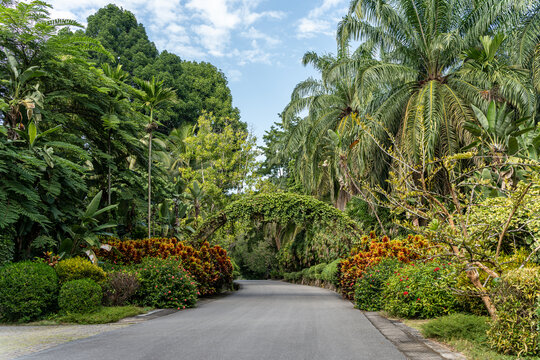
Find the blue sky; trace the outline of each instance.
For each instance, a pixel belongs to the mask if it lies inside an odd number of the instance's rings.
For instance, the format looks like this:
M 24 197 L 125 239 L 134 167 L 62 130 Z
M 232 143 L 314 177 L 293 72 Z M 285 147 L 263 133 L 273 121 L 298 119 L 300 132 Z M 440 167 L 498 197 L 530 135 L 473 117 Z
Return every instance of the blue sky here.
M 139 21 L 144 24 L 150 38 L 160 51 L 167 50 L 187 60 L 204 61 L 210 62 L 222 70 L 228 78 L 233 97 L 233 102 L 241 111 L 242 120 L 248 123 L 261 144 L 263 134 L 278 118 L 277 114 L 283 110 L 295 85 L 306 78 L 315 74 L 312 69 L 303 67 L 300 62 L 302 55 L 307 51 L 313 50 L 319 53 L 336 52 L 335 32 L 338 21 L 347 13 L 348 0 L 133 0 L 49 0 L 53 8 L 50 15 L 54 18 L 73 18 L 85 24 L 87 16 L 111 2 L 133 12 Z

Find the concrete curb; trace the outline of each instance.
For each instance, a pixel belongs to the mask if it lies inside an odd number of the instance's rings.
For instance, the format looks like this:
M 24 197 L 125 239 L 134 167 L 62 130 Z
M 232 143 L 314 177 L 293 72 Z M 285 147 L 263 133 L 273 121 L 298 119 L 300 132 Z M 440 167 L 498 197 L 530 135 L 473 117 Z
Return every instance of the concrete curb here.
M 366 317 L 377 329 L 409 359 L 414 360 L 439 360 L 443 359 L 458 360 L 467 360 L 462 354 L 453 352 L 439 344 L 433 341 L 423 338 L 421 334 L 417 331 L 396 320 L 390 320 L 381 316 L 376 312 L 363 312 Z

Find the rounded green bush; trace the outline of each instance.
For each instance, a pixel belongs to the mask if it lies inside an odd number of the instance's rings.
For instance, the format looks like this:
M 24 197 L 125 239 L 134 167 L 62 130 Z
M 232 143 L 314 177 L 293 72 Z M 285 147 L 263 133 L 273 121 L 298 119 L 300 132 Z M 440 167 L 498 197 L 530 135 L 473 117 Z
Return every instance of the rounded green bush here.
M 140 265 L 139 272 L 140 287 L 136 295 L 142 305 L 146 305 L 161 308 L 185 308 L 194 306 L 197 301 L 197 284 L 193 278 L 188 272 L 184 270 L 181 260 L 173 257 L 169 257 L 165 259 L 157 258 L 145 258 Z
M 389 279 L 396 271 L 400 269 L 403 265 L 400 261 L 394 258 L 388 258 L 373 266 L 368 267 L 366 270 L 357 281 L 355 285 L 354 301 L 357 308 L 366 311 L 379 311 L 382 307 L 382 293 Z
M 56 265 L 55 269 L 61 284 L 71 280 L 89 278 L 98 283 L 103 281 L 106 277 L 105 271 L 97 265 L 94 264 L 87 259 L 79 257 L 69 258 L 71 259 L 62 260 Z
M 6 265 L 0 269 L 0 318 L 4 321 L 18 321 L 23 322 L 36 319 L 54 310 L 56 306 L 58 293 L 58 279 L 54 269 L 46 264 L 26 261 Z
M 457 278 L 455 268 L 450 264 L 434 261 L 429 263 L 410 264 L 399 270 L 389 278 L 383 292 L 383 296 L 384 310 L 396 316 L 404 318 L 431 318 L 452 313 L 459 308 L 459 304 L 454 294 L 451 289 L 456 287 Z
M 103 294 L 101 288 L 93 279 L 85 279 L 71 280 L 62 285 L 60 292 L 58 301 L 60 309 L 69 313 L 82 313 L 94 311 L 100 307 Z

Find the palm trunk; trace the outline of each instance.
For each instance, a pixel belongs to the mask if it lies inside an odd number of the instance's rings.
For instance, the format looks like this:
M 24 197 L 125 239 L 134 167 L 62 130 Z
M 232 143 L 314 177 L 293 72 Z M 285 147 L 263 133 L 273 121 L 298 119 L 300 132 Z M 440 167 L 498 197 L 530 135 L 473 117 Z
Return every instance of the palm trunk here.
M 149 134 L 149 141 L 148 148 L 149 152 L 148 163 L 148 238 L 151 238 L 151 180 L 152 158 L 152 131 L 150 131 Z
M 108 153 L 109 157 L 108 162 L 108 188 L 107 192 L 108 196 L 108 204 L 110 207 L 111 203 L 111 158 L 110 160 L 111 154 L 111 130 L 109 130 L 108 139 Z

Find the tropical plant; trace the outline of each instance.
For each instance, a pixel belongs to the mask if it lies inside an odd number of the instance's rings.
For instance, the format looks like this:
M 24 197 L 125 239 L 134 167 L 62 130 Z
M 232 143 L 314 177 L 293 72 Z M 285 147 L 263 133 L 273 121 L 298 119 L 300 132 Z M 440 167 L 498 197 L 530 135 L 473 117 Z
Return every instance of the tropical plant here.
M 148 216 L 147 220 L 148 232 L 148 237 L 151 237 L 151 211 L 152 191 L 151 187 L 152 159 L 152 151 L 153 133 L 160 124 L 154 118 L 154 110 L 160 105 L 167 103 L 176 101 L 176 94 L 172 88 L 166 88 L 163 81 L 159 81 L 154 77 L 149 81 L 144 81 L 136 78 L 136 82 L 140 89 L 134 91 L 134 95 L 141 103 L 142 108 L 149 111 L 146 128 L 148 148 Z
M 90 202 L 85 211 L 79 217 L 79 222 L 69 226 L 65 226 L 64 229 L 69 236 L 63 240 L 60 246 L 60 252 L 70 256 L 77 255 L 83 251 L 93 262 L 97 261 L 92 249 L 101 245 L 100 236 L 108 236 L 113 235 L 106 230 L 116 227 L 116 224 L 107 223 L 100 225 L 99 216 L 117 207 L 117 204 L 104 207 L 100 209 L 99 205 L 101 201 L 102 191 L 99 191 Z
M 359 91 L 362 96 L 379 91 L 368 107 L 370 116 L 363 120 L 364 126 L 371 129 L 372 141 L 380 143 L 395 136 L 398 148 L 409 164 L 418 164 L 424 160 L 458 153 L 461 147 L 470 143 L 471 137 L 463 130 L 465 123 L 473 121 L 473 115 L 469 103 L 485 108 L 486 102 L 481 92 L 496 89 L 511 105 L 530 115 L 537 106 L 529 85 L 520 81 L 523 77 L 509 68 L 503 71 L 491 72 L 492 67 L 471 67 L 461 70 L 462 54 L 467 51 L 483 62 L 492 62 L 502 40 L 500 36 L 494 41 L 480 37 L 496 32 L 511 29 L 517 19 L 531 10 L 527 1 L 497 0 L 484 0 L 479 2 L 431 0 L 419 3 L 411 0 L 386 1 L 352 0 L 348 14 L 338 26 L 338 38 L 345 48 L 350 40 L 365 40 L 371 42 L 380 56 L 380 60 L 359 61 L 352 60 L 336 65 L 329 73 L 329 79 L 341 77 L 353 69 L 359 73 Z M 481 41 L 484 45 L 482 52 L 471 52 Z

